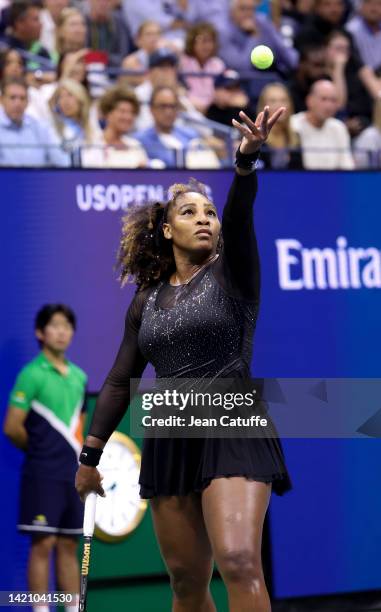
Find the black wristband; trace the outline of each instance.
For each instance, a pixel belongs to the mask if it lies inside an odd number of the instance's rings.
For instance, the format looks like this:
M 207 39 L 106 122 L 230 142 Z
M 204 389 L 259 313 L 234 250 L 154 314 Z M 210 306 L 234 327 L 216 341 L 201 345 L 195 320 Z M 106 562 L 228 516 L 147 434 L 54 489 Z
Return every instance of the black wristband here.
M 84 445 L 82 449 L 81 453 L 79 457 L 79 462 L 82 464 L 93 467 L 96 467 L 99 463 L 103 450 L 97 448 L 91 447 Z
M 238 146 L 236 153 L 235 165 L 240 168 L 248 170 L 253 170 L 255 163 L 259 157 L 259 150 L 251 154 L 243 154 Z

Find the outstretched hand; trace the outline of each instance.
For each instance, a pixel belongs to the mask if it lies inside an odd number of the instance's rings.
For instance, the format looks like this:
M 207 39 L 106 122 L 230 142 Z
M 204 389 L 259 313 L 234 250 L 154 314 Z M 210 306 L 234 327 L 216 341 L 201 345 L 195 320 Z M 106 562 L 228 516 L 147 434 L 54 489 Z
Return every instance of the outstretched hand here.
M 255 121 L 251 120 L 243 111 L 240 111 L 239 115 L 243 123 L 240 123 L 234 119 L 232 121 L 233 125 L 239 130 L 243 137 L 240 146 L 241 153 L 246 154 L 251 154 L 258 150 L 260 147 L 266 140 L 273 126 L 283 113 L 286 110 L 285 107 L 281 107 L 274 112 L 270 118 L 269 115 L 269 106 L 265 106 L 263 111 L 259 113 Z

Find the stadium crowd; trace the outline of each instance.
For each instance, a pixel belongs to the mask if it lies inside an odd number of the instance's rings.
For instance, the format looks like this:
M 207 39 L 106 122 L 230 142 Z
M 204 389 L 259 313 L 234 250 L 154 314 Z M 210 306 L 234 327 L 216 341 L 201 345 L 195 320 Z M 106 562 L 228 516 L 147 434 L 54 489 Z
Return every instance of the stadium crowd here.
M 381 0 L 271 0 L 207 0 L 149 0 L 43 0 L 0 0 L 0 166 L 29 166 L 135 168 L 224 168 L 232 165 L 238 134 L 231 124 L 241 108 L 252 116 L 266 104 L 273 108 L 284 104 L 288 109 L 272 132 L 261 154 L 260 165 L 265 168 L 298 169 L 381 168 Z M 275 56 L 274 64 L 267 71 L 255 70 L 250 61 L 251 49 L 260 43 L 271 47 Z

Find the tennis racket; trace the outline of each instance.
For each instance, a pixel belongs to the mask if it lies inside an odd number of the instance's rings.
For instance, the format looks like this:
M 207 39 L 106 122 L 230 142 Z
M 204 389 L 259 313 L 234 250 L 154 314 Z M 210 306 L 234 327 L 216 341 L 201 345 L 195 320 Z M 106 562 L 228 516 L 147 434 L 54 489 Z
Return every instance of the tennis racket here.
M 91 544 L 94 531 L 96 503 L 97 495 L 95 492 L 91 492 L 86 496 L 84 512 L 83 531 L 84 540 L 82 560 L 81 568 L 80 583 L 79 612 L 86 612 L 87 585 L 90 560 Z

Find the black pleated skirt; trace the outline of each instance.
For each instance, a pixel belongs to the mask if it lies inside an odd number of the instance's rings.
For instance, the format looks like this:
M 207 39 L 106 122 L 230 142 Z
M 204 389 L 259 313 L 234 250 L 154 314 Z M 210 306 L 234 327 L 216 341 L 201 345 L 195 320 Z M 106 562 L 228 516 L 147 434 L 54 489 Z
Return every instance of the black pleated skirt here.
M 272 490 L 280 496 L 292 488 L 291 480 L 286 467 L 282 446 L 279 438 L 147 438 L 143 440 L 142 461 L 139 481 L 140 487 L 140 496 L 146 499 L 162 495 L 185 495 L 191 492 L 200 492 L 208 486 L 213 479 L 221 477 L 242 476 L 250 480 L 272 483 Z

